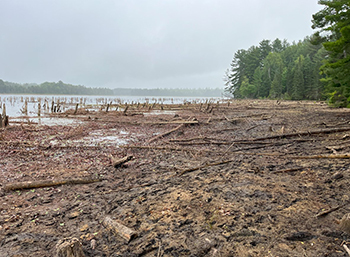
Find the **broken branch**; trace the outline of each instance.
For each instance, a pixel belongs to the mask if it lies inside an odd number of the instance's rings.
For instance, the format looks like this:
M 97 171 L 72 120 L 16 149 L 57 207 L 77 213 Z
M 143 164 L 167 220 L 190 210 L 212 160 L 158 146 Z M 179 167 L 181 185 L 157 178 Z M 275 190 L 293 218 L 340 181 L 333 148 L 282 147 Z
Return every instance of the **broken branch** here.
M 147 142 L 150 143 L 157 140 L 158 139 L 168 135 L 171 134 L 171 133 L 176 131 L 185 126 L 185 124 L 182 124 L 177 127 L 164 133 L 158 135 L 152 138 Z
M 314 216 L 317 218 L 328 215 L 330 213 L 336 211 L 341 208 L 345 206 L 347 204 L 344 204 L 337 206 L 321 212 Z

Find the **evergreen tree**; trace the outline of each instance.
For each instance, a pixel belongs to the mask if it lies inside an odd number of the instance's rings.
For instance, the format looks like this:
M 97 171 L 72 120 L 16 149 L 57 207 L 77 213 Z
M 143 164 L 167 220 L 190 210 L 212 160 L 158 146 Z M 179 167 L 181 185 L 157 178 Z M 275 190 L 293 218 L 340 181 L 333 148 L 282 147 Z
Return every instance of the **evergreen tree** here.
M 321 68 L 321 71 L 327 76 L 323 80 L 326 84 L 326 89 L 329 94 L 331 103 L 337 106 L 346 106 L 350 101 L 350 39 L 350 4 L 349 0 L 320 0 L 319 3 L 325 6 L 322 10 L 313 15 L 313 28 L 321 30 L 315 33 L 315 37 L 321 38 L 321 41 L 327 41 L 323 43 L 324 48 L 328 51 L 329 55 L 325 63 Z M 349 100 L 343 100 L 347 98 Z
M 295 63 L 294 70 L 292 86 L 292 99 L 295 100 L 300 100 L 304 99 L 304 94 L 305 90 L 304 83 L 304 76 L 302 67 L 303 67 L 305 57 L 301 55 L 296 61 Z

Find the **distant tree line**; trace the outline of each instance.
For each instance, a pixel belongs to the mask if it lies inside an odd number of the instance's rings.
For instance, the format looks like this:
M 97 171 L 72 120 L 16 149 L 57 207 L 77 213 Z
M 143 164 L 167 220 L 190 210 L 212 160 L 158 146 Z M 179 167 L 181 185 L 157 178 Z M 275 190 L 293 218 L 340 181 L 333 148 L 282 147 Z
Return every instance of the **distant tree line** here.
M 89 88 L 84 86 L 78 85 L 74 85 L 63 83 L 62 81 L 54 82 L 45 82 L 41 84 L 21 84 L 10 82 L 4 81 L 0 79 L 0 93 L 5 94 L 43 94 L 66 95 L 113 95 L 113 90 L 105 88 Z
M 226 90 L 232 94 L 235 98 L 260 98 L 285 99 L 298 100 L 305 99 L 318 100 L 323 98 L 323 85 L 320 79 L 324 76 L 320 74 L 319 70 L 327 53 L 321 43 L 314 44 L 313 38 L 307 37 L 302 41 L 290 44 L 285 40 L 281 41 L 278 37 L 275 41 L 265 40 L 261 41 L 258 46 L 253 46 L 246 50 L 239 50 L 235 53 L 230 66 L 225 75 L 226 85 Z
M 231 63 L 225 74 L 226 91 L 236 98 L 262 98 L 298 100 L 307 99 L 314 100 L 327 99 L 330 104 L 336 107 L 350 107 L 350 0 L 320 0 L 319 3 L 325 8 L 313 15 L 312 25 L 313 29 L 320 29 L 316 33 L 299 42 L 290 44 L 285 40 L 277 39 L 273 41 L 263 39 L 258 46 L 253 46 L 246 50 L 242 49 L 237 51 L 234 55 Z
M 89 88 L 84 86 L 67 84 L 61 81 L 55 82 L 45 82 L 41 84 L 28 83 L 22 84 L 4 81 L 0 79 L 0 94 L 43 94 L 56 95 L 105 95 L 128 96 L 157 96 L 180 97 L 190 96 L 197 97 L 218 97 L 222 96 L 223 90 L 220 88 L 212 89 L 208 88 L 202 89 L 141 89 L 117 88 L 115 89 L 99 88 Z
M 221 97 L 224 91 L 220 88 L 210 89 L 212 88 L 198 89 L 185 89 L 181 88 L 173 89 L 160 88 L 154 89 L 133 89 L 121 88 L 118 88 L 114 89 L 114 94 L 120 96 L 157 96 L 180 97 Z

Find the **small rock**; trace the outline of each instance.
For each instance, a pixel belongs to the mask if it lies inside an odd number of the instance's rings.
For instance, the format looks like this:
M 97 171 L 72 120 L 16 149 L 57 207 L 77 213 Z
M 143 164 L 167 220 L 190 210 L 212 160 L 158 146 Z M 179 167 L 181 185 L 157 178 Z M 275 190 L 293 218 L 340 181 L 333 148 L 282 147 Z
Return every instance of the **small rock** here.
M 80 214 L 80 212 L 76 211 L 74 212 L 69 214 L 68 217 L 69 219 L 73 219 L 79 216 Z
M 90 243 L 92 249 L 95 249 L 96 248 L 96 244 L 97 244 L 95 239 L 92 239 Z
M 86 224 L 84 225 L 80 228 L 81 233 L 82 232 L 86 231 L 89 227 L 88 224 Z
M 331 177 L 333 178 L 331 179 L 337 180 L 342 178 L 345 176 L 341 173 L 337 173 Z

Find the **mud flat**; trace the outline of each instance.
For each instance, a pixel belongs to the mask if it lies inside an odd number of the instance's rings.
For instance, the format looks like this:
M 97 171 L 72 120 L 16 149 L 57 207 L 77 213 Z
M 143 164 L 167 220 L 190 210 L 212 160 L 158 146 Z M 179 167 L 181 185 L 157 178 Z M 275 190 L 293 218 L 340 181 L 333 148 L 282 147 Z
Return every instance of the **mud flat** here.
M 348 256 L 343 244 L 349 240 L 349 235 L 338 224 L 344 215 L 350 212 L 350 111 L 346 109 L 333 109 L 320 102 L 298 102 L 258 100 L 237 100 L 224 103 L 128 105 L 122 108 L 92 112 L 82 109 L 52 114 L 51 118 L 77 120 L 72 124 L 43 125 L 32 123 L 13 123 L 0 131 L 0 256 L 55 256 L 58 243 L 67 238 L 79 239 L 84 256 Z

